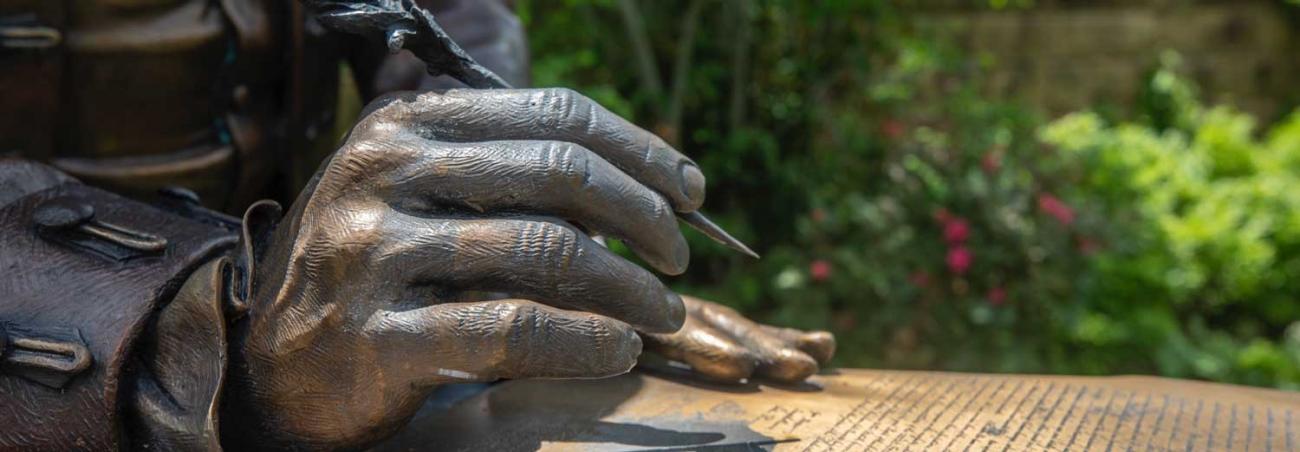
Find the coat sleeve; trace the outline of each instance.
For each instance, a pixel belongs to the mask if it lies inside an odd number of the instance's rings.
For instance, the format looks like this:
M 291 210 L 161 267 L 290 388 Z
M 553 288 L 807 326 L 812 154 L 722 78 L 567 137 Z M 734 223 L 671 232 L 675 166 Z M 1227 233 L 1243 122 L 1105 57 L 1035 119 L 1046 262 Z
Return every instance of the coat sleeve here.
M 227 305 L 224 301 L 233 268 L 229 258 L 222 257 L 205 264 L 190 276 L 173 299 L 159 311 L 140 339 L 130 367 L 131 371 L 126 383 L 133 389 L 125 405 L 126 432 L 131 448 L 141 450 L 196 451 L 221 451 L 218 420 L 227 362 Z
M 188 356 L 176 358 L 178 344 L 141 336 L 206 315 L 201 303 L 166 305 L 183 291 L 210 283 L 237 242 L 237 221 L 202 210 L 182 191 L 172 192 L 162 204 L 146 204 L 85 185 L 48 167 L 23 160 L 0 160 L 0 265 L 0 450 L 113 450 L 132 446 L 130 431 L 139 431 L 139 409 L 136 394 L 165 395 L 180 409 L 171 412 L 213 417 L 191 402 L 193 394 L 205 394 L 208 409 L 216 403 L 224 361 L 224 345 L 213 348 L 213 341 L 224 343 L 222 318 L 209 316 L 207 325 L 179 338 L 195 339 Z M 178 367 L 187 363 L 206 376 L 181 379 Z M 181 380 L 207 388 L 199 389 L 177 387 Z M 172 375 L 170 387 L 158 375 Z M 155 357 L 173 354 L 162 362 Z

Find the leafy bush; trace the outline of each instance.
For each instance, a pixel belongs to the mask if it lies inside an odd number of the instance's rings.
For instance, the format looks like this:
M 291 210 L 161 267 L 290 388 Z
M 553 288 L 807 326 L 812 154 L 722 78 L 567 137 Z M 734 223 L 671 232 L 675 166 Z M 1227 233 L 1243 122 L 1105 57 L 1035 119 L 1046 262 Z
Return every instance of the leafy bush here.
M 916 23 L 885 0 L 814 2 L 766 0 L 636 2 L 628 0 L 519 0 L 534 45 L 536 85 L 570 85 L 664 136 L 698 161 L 711 179 L 706 211 L 765 255 L 761 261 L 744 260 L 692 234 L 693 263 L 687 275 L 671 281 L 678 289 L 734 305 L 761 320 L 798 327 L 831 329 L 840 337 L 840 365 L 1011 372 L 1146 373 L 1288 387 L 1300 385 L 1300 267 L 1300 137 L 1300 113 L 1259 135 L 1251 118 L 1228 108 L 1200 106 L 1195 89 L 1178 76 L 1173 55 L 1149 79 L 1129 121 L 1083 111 L 1048 123 L 1012 99 L 993 99 L 981 93 L 981 76 L 996 62 L 949 46 L 941 31 Z
M 1069 196 L 1091 214 L 1104 219 L 1093 232 L 1105 244 L 1088 262 L 1089 279 L 1074 288 L 1088 319 L 1071 332 L 1085 360 L 1108 363 L 1107 369 L 1133 370 L 1133 361 L 1148 361 L 1144 367 L 1162 374 L 1266 385 L 1295 386 L 1300 380 L 1300 312 L 1300 193 L 1293 189 L 1300 184 L 1300 112 L 1256 138 L 1253 118 L 1226 107 L 1203 108 L 1190 95 L 1163 96 L 1177 120 L 1109 124 L 1091 112 L 1064 117 L 1042 129 L 1043 142 L 1054 146 L 1070 183 Z M 1151 91 L 1160 95 L 1191 92 L 1169 69 L 1163 69 L 1152 78 Z M 1080 327 L 1087 323 L 1106 334 L 1090 334 Z

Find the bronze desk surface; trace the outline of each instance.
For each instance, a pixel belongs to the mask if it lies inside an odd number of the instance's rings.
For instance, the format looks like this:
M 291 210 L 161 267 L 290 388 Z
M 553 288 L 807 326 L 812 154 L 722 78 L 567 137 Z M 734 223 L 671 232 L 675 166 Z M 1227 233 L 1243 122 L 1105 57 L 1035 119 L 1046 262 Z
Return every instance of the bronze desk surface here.
M 499 384 L 440 413 L 421 416 L 382 449 L 393 450 L 744 450 L 810 451 L 889 450 L 1296 450 L 1300 394 L 1278 391 L 1149 377 L 1082 377 L 968 374 L 844 369 L 818 376 L 799 387 L 742 386 L 730 387 L 698 383 L 673 374 L 637 372 L 605 380 L 516 381 Z

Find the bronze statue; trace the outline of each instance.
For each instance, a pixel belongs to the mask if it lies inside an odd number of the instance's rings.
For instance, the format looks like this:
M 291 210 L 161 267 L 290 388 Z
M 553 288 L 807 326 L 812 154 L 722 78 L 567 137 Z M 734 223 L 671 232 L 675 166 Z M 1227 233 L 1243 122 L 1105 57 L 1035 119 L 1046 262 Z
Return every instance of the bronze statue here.
M 791 382 L 809 377 L 834 354 L 832 336 L 756 324 L 720 305 L 672 293 L 649 271 L 614 255 L 591 238 L 594 233 L 619 238 L 660 273 L 681 274 L 690 256 L 675 216 L 708 229 L 698 211 L 705 198 L 705 176 L 693 162 L 658 138 L 572 91 L 561 89 L 447 89 L 453 82 L 425 75 L 425 64 L 408 55 L 388 55 L 381 45 L 329 31 L 298 3 L 249 0 L 0 0 L 0 153 L 0 264 L 0 449 L 221 448 L 352 449 L 373 445 L 400 430 L 438 384 L 512 378 L 595 378 L 625 373 L 644 346 L 718 380 L 738 381 L 753 376 Z M 514 85 L 526 85 L 526 58 L 518 22 L 503 1 L 423 1 L 474 58 Z M 338 150 L 328 141 L 340 63 L 347 62 L 369 104 Z M 299 192 L 284 211 L 269 198 L 285 200 Z M 240 220 L 218 212 L 244 212 Z

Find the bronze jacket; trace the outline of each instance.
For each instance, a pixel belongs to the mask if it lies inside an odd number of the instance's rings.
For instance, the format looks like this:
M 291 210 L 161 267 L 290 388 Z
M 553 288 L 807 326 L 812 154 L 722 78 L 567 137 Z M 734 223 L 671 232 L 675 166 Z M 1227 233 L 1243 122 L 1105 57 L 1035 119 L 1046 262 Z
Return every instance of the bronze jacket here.
M 0 249 L 0 450 L 220 449 L 219 412 L 227 352 L 226 329 L 241 317 L 239 262 L 257 221 L 243 221 L 217 212 L 239 212 L 259 198 L 290 199 L 335 145 L 340 74 L 350 74 L 363 100 L 388 90 L 441 87 L 451 82 L 423 77 L 423 64 L 406 56 L 388 57 L 380 44 L 360 42 L 326 32 L 292 0 L 0 0 Z M 516 85 L 526 86 L 526 57 L 520 26 L 503 1 L 437 0 L 427 4 L 468 51 Z
M 448 79 L 427 79 L 423 64 L 406 55 L 390 57 L 382 44 L 329 33 L 293 0 L 0 0 L 0 155 L 20 156 L 44 162 L 89 184 L 138 198 L 152 197 L 160 188 L 180 185 L 197 193 L 209 208 L 238 213 L 257 199 L 270 197 L 283 202 L 291 200 L 327 154 L 333 151 L 344 118 L 337 118 L 340 84 L 351 81 L 363 100 L 391 90 L 433 88 L 450 83 Z M 449 33 L 480 61 L 517 86 L 527 86 L 527 54 L 520 24 L 502 0 L 419 0 L 435 12 Z

